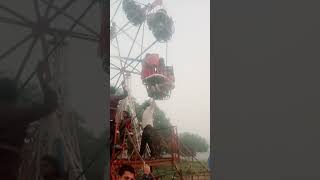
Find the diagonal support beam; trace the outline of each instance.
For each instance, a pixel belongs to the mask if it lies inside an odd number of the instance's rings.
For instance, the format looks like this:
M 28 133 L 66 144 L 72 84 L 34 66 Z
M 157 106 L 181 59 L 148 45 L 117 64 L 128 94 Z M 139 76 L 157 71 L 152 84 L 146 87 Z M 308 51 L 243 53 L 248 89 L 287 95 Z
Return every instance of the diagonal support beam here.
M 39 5 L 38 0 L 33 0 L 34 8 L 37 20 L 39 21 L 41 17 Z
M 83 23 L 82 22 L 78 22 L 78 25 L 83 28 L 87 30 L 89 32 L 98 37 L 99 37 L 99 33 L 95 31 L 94 30 Z M 49 2 L 45 0 L 41 0 L 41 1 L 49 6 L 50 6 L 52 7 L 50 8 L 54 9 L 58 11 L 58 10 L 61 9 L 56 6 L 51 4 L 51 6 L 50 3 L 51 1 L 52 3 L 52 0 Z M 61 11 L 62 15 L 69 19 L 73 21 L 76 21 L 76 19 L 72 16 L 62 11 L 62 13 Z
M 71 37 L 85 40 L 89 40 L 95 42 L 99 42 L 99 37 L 92 35 L 78 32 L 65 30 L 61 29 L 53 28 L 49 28 L 50 34 L 57 34 L 57 33 L 63 36 Z
M 120 74 L 118 78 L 115 85 L 117 90 L 118 90 L 118 83 L 121 78 L 121 76 L 124 74 L 122 73 L 124 72 L 120 71 L 119 70 Z
M 6 11 L 20 19 L 24 21 L 25 22 L 32 23 L 32 21 L 28 19 L 24 16 L 11 9 L 6 6 L 2 4 L 0 4 L 0 9 L 2 9 Z
M 120 0 L 120 1 L 116 9 L 116 10 L 113 15 L 110 21 L 111 22 L 113 22 L 113 20 L 116 15 L 118 11 L 120 6 L 121 6 L 122 2 L 122 0 Z
M 139 32 L 141 28 L 142 24 L 141 24 L 138 29 L 136 33 L 135 37 L 132 43 L 131 47 L 127 56 L 127 58 L 128 58 L 130 57 L 131 53 L 137 39 Z M 125 67 L 127 63 L 127 61 L 128 59 L 126 59 L 124 65 Z
M 135 58 L 136 59 L 140 58 L 140 57 L 152 47 L 159 41 L 155 40 L 151 45 L 148 46 L 150 47 L 148 47 Z M 132 64 L 132 63 L 136 61 L 131 61 L 133 62 L 128 63 L 127 67 L 126 65 L 125 68 L 126 68 Z M 133 71 L 134 70 L 135 70 L 139 63 L 134 67 Z
M 19 80 L 23 70 L 28 60 L 29 60 L 32 53 L 32 51 L 34 47 L 35 46 L 38 39 L 38 37 L 34 38 L 34 39 L 31 44 L 27 51 L 27 53 L 24 58 L 18 70 L 18 74 L 17 72 L 15 79 L 17 83 L 18 81 Z
M 13 25 L 22 26 L 28 28 L 33 28 L 33 25 L 29 23 L 17 21 L 18 20 L 14 20 L 10 18 L 4 17 L 0 17 L 0 23 L 12 24 Z
M 129 38 L 129 39 L 134 40 L 134 38 L 129 35 L 126 31 L 120 28 L 119 32 L 116 33 L 116 37 L 117 36 L 121 35 L 120 31 L 121 32 Z M 138 42 L 137 43 L 136 41 L 137 45 L 142 46 L 144 46 Z M 120 27 L 116 25 L 117 29 L 118 28 Z
M 64 6 L 57 11 L 56 12 L 55 14 L 50 17 L 49 18 L 49 22 L 51 22 L 58 16 L 67 9 L 75 2 L 77 1 L 75 0 L 69 0 Z
M 51 8 L 53 4 L 54 0 L 49 0 L 49 2 L 48 2 L 46 10 L 45 9 L 44 17 L 48 18 L 48 17 L 50 13 Z
M 33 37 L 33 34 L 30 34 L 18 42 L 10 48 L 4 52 L 4 53 L 0 55 L 0 62 L 7 56 L 15 50 L 20 46 L 24 44 L 26 42 Z

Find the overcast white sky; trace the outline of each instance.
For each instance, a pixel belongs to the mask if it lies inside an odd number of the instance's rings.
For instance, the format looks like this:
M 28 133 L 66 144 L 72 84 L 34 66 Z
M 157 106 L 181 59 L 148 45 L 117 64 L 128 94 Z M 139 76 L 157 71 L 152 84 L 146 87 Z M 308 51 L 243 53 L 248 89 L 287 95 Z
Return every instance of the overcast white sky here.
M 168 44 L 168 65 L 174 65 L 176 80 L 176 87 L 173 91 L 170 99 L 163 101 L 156 101 L 160 108 L 164 110 L 173 125 L 177 125 L 179 132 L 190 132 L 198 134 L 210 141 L 210 0 L 163 0 L 164 6 L 168 13 L 174 19 L 175 32 L 172 39 Z M 132 92 L 139 102 L 142 102 L 148 98 L 145 88 L 142 84 L 139 76 L 133 76 L 132 81 Z M 131 44 L 129 39 L 122 35 L 119 39 L 121 55 L 126 56 Z M 165 57 L 165 44 L 160 44 L 151 49 L 149 52 L 158 52 Z M 150 44 L 154 41 L 154 37 L 149 33 L 146 26 L 145 33 L 144 45 Z M 127 21 L 123 14 L 117 13 L 115 19 L 121 28 L 120 21 L 122 21 L 124 25 Z M 137 27 L 133 27 L 128 32 L 134 37 Z M 141 52 L 137 49 L 130 56 L 135 57 Z M 111 54 L 116 53 L 115 49 L 111 49 Z M 111 7 L 111 16 L 112 13 L 116 6 Z M 143 35 L 140 32 L 138 39 Z

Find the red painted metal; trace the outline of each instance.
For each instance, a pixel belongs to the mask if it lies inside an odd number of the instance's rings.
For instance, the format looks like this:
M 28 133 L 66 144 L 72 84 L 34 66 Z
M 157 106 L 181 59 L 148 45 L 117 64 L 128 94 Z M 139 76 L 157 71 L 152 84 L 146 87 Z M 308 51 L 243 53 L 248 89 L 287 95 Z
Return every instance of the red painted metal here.
M 124 164 L 128 164 L 132 166 L 138 170 L 143 168 L 144 163 L 145 163 L 154 168 L 156 168 L 160 166 L 174 166 L 174 164 L 180 161 L 180 156 L 179 149 L 177 145 L 177 137 L 178 139 L 177 132 L 177 128 L 175 127 L 169 127 L 171 128 L 162 129 L 158 129 L 159 131 L 164 130 L 171 129 L 171 133 L 170 140 L 169 144 L 171 148 L 171 155 L 165 158 L 160 158 L 152 160 L 150 159 L 144 159 L 143 161 L 135 158 L 133 157 L 128 158 L 130 159 L 125 159 L 117 158 L 116 155 L 117 155 L 114 149 L 113 150 L 111 158 L 110 169 L 111 177 L 109 177 L 113 180 L 115 180 L 117 176 L 117 170 L 120 166 Z M 114 142 L 117 142 L 118 136 L 119 138 L 120 133 L 117 133 L 118 127 L 118 125 L 116 125 L 116 130 L 114 136 Z M 128 148 L 124 145 L 125 141 L 124 142 L 123 140 L 121 145 L 122 149 L 120 153 L 121 153 Z

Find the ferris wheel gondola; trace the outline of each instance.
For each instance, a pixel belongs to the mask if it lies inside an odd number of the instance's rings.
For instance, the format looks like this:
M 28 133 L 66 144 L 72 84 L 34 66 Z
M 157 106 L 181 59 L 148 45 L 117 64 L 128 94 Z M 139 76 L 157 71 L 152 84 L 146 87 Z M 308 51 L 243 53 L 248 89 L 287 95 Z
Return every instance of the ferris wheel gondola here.
M 162 6 L 162 1 L 157 0 L 150 4 L 146 4 L 132 0 L 124 0 L 117 2 L 118 4 L 114 12 L 112 12 L 110 30 L 110 50 L 111 54 L 110 59 L 110 81 L 115 87 L 119 88 L 121 83 L 124 79 L 126 73 L 138 74 L 145 76 L 147 71 L 151 73 L 149 63 L 148 54 L 163 54 L 167 59 L 167 42 L 171 39 L 174 32 L 173 21 L 169 16 Z M 168 59 L 164 60 L 162 57 L 161 60 L 162 64 L 156 65 L 163 68 L 163 72 L 159 74 L 155 72 L 148 77 L 143 77 L 142 82 L 146 87 L 148 96 L 157 100 L 161 100 L 168 99 L 174 87 L 174 78 L 173 67 L 167 66 Z M 132 25 L 137 30 L 126 31 L 127 26 Z M 146 47 L 145 45 L 149 40 L 150 45 Z M 122 4 L 122 11 L 119 9 Z M 156 81 L 156 79 L 160 79 L 162 81 Z M 148 29 L 144 28 L 148 25 Z M 141 42 L 137 40 L 141 38 Z M 126 53 L 126 57 L 122 55 Z M 154 64 L 152 68 L 156 68 Z M 162 51 L 158 52 L 160 48 Z

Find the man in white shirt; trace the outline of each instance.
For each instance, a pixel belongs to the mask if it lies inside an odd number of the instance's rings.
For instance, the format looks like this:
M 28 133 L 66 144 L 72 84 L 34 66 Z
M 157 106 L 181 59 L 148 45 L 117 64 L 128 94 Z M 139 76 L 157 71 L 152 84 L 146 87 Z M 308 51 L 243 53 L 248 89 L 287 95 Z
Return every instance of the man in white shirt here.
M 152 137 L 154 133 L 153 124 L 153 115 L 155 108 L 155 102 L 156 101 L 152 100 L 151 104 L 147 107 L 143 113 L 142 120 L 142 125 L 143 131 L 141 143 L 140 150 L 140 156 L 143 156 L 146 148 L 147 143 L 149 147 L 151 152 L 151 157 L 154 157 L 155 153 L 154 148 L 152 142 Z

